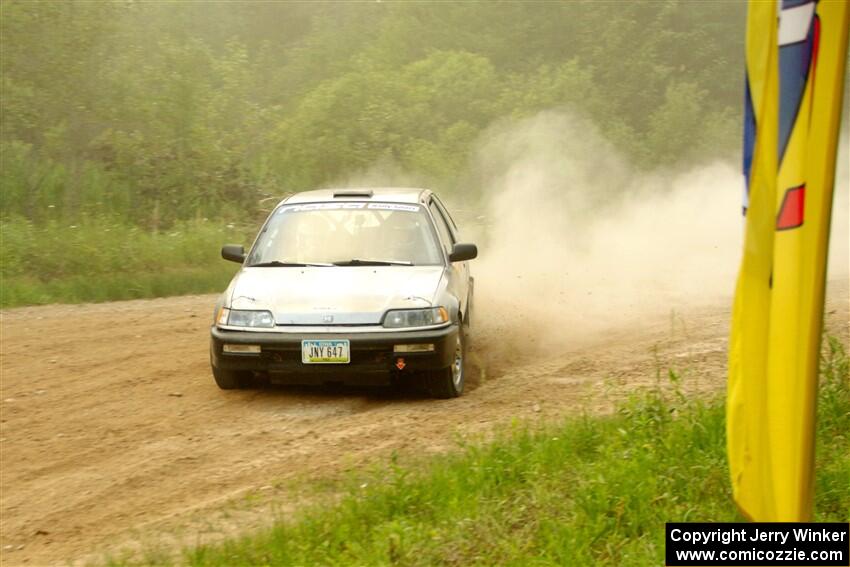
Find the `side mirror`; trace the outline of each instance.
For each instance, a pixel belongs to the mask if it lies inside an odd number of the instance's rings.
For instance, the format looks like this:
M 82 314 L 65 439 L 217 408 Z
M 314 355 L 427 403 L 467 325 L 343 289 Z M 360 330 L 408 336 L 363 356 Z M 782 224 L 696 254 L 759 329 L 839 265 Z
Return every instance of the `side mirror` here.
M 243 263 L 246 257 L 244 247 L 241 245 L 228 244 L 223 246 L 221 250 L 221 255 L 223 259 L 234 262 Z
M 467 243 L 455 243 L 449 257 L 449 261 L 452 262 L 471 260 L 477 257 L 478 253 L 477 247 L 475 244 Z

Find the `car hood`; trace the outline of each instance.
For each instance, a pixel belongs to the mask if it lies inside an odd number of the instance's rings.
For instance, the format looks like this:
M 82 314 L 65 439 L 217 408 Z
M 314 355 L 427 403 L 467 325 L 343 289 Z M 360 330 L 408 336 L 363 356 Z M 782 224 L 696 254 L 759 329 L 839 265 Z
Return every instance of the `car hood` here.
M 379 324 L 387 309 L 426 307 L 431 306 L 445 269 L 441 266 L 395 266 L 365 267 L 245 267 L 237 275 L 232 288 L 231 309 L 267 309 L 273 313 L 277 325 L 362 325 Z

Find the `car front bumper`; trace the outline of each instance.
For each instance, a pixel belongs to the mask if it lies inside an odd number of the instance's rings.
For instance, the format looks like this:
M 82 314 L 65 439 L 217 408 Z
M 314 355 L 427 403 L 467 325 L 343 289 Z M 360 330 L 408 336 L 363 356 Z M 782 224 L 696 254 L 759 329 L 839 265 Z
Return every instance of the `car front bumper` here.
M 211 327 L 211 365 L 222 370 L 247 371 L 267 375 L 272 383 L 301 384 L 343 383 L 362 385 L 386 385 L 396 378 L 414 377 L 424 371 L 446 368 L 453 363 L 459 325 L 454 324 L 439 329 L 429 330 L 352 333 L 339 332 L 329 333 L 290 333 L 233 331 Z M 348 339 L 350 346 L 350 362 L 346 364 L 304 364 L 301 359 L 302 340 L 329 340 Z M 233 354 L 223 352 L 223 344 L 260 345 L 260 354 Z M 434 344 L 434 351 L 394 353 L 395 345 Z

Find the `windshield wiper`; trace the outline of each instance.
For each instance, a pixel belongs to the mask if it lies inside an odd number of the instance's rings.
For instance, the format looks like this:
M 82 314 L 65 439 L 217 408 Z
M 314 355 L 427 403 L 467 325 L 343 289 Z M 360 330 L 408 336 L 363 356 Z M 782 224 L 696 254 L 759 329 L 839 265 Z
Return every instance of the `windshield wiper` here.
M 269 261 L 246 265 L 248 267 L 329 267 L 333 264 L 325 263 L 306 263 L 282 261 Z
M 334 266 L 383 266 L 398 265 L 411 266 L 414 264 L 410 261 L 392 260 L 359 259 L 355 258 L 349 260 L 332 262 Z

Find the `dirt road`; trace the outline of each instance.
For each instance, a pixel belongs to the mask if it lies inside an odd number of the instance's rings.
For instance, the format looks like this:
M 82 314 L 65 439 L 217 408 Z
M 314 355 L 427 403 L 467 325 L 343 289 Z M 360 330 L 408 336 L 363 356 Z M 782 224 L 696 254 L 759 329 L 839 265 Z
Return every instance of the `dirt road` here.
M 464 398 L 446 401 L 384 391 L 334 391 L 272 388 L 222 392 L 215 387 L 208 369 L 207 340 L 213 296 L 187 297 L 93 305 L 22 308 L 3 312 L 0 395 L 0 446 L 2 450 L 0 547 L 3 565 L 63 563 L 103 557 L 104 551 L 207 540 L 237 528 L 268 523 L 270 511 L 259 504 L 277 501 L 276 514 L 288 515 L 300 502 L 288 481 L 328 478 L 396 451 L 417 454 L 451 448 L 456 435 L 483 434 L 514 418 L 549 418 L 582 408 L 605 409 L 616 395 L 653 381 L 656 368 L 677 367 L 684 375 L 686 387 L 693 391 L 717 390 L 724 382 L 729 300 L 724 300 L 685 311 L 660 313 L 641 322 L 581 339 L 557 351 L 530 353 L 517 343 L 510 350 L 495 349 L 504 324 L 481 322 L 475 349 L 480 369 Z M 844 280 L 830 284 L 827 327 L 848 342 L 848 285 Z M 257 506 L 233 506 L 256 496 Z

